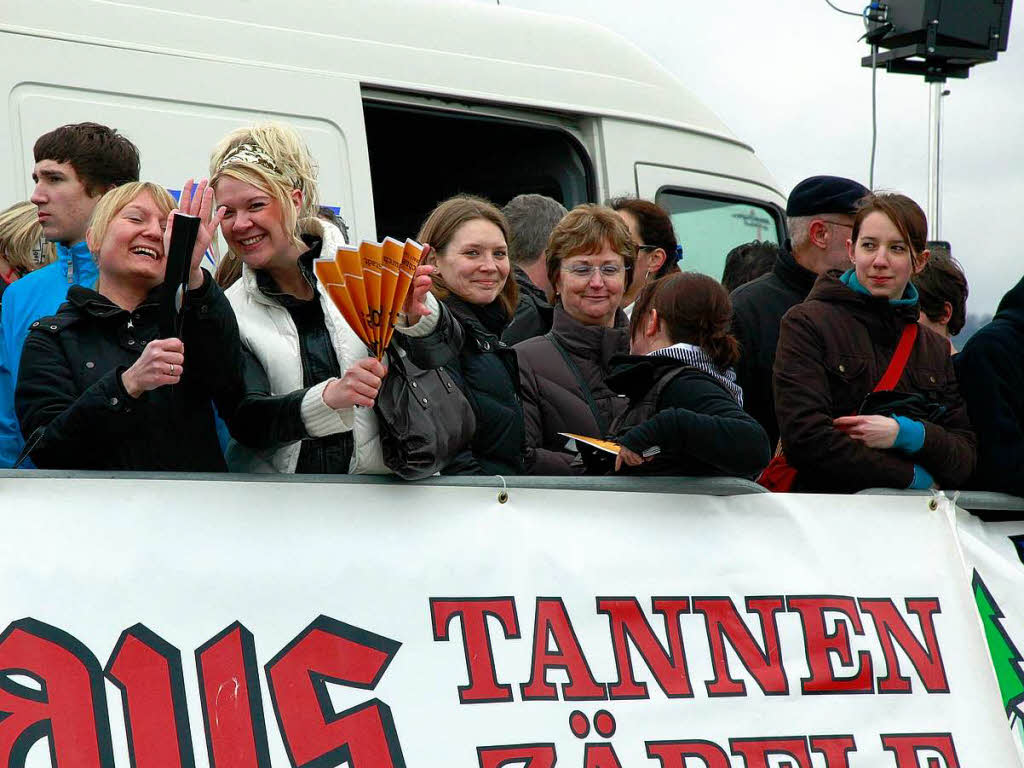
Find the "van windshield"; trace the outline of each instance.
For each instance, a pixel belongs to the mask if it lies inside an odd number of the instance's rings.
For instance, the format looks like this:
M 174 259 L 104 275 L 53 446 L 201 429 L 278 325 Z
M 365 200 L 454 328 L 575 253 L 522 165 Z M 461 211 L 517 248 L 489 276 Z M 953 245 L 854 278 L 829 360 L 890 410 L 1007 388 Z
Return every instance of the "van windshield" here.
M 708 197 L 670 189 L 661 189 L 656 196 L 656 202 L 669 213 L 677 239 L 683 249 L 682 269 L 697 271 L 721 280 L 727 253 L 735 247 L 755 240 L 779 244 L 781 228 L 777 213 L 763 206 L 744 201 Z

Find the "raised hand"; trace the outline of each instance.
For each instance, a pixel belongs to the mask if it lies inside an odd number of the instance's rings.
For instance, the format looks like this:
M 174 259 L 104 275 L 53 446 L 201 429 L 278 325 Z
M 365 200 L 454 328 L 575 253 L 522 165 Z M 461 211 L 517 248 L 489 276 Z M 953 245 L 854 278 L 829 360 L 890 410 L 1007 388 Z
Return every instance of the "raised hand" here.
M 176 338 L 155 339 L 148 343 L 137 361 L 122 374 L 122 384 L 131 397 L 137 398 L 144 392 L 163 386 L 177 384 L 180 380 L 183 371 L 184 353 L 184 346 L 182 341 Z
M 324 389 L 322 396 L 325 403 L 334 410 L 346 409 L 356 405 L 372 407 L 387 370 L 385 366 L 375 358 L 369 357 L 358 360 L 346 371 L 342 377 L 333 381 Z
M 165 253 L 168 249 L 174 220 L 174 214 L 180 212 L 200 218 L 200 226 L 192 256 L 189 283 L 189 289 L 193 290 L 202 286 L 203 276 L 201 267 L 203 257 L 211 242 L 224 216 L 225 208 L 221 207 L 213 214 L 213 190 L 206 179 L 202 179 L 197 186 L 190 178 L 183 187 L 177 208 L 173 210 L 169 216 L 164 238 Z
M 433 283 L 431 276 L 436 269 L 433 265 L 421 263 L 416 270 L 402 310 L 406 315 L 408 325 L 414 325 L 421 317 L 429 315 L 430 311 L 425 302 L 426 296 Z M 428 255 L 429 246 L 425 246 L 424 258 Z

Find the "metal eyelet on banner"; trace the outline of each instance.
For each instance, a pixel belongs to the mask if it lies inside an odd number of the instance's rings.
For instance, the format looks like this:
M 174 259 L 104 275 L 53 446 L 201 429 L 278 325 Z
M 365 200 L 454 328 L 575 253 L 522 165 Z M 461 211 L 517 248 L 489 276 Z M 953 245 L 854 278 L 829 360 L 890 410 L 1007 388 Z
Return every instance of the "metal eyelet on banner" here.
M 502 485 L 502 489 L 498 494 L 498 500 L 500 504 L 504 504 L 508 502 L 509 496 L 507 489 L 507 485 L 504 477 L 500 475 L 496 475 L 497 479 L 501 480 Z

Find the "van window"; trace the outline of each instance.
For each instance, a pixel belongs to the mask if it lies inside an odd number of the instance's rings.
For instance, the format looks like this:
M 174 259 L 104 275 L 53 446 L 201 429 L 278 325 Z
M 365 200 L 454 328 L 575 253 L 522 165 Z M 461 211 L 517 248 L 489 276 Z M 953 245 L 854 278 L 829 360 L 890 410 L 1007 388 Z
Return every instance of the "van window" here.
M 721 280 L 726 256 L 733 247 L 755 240 L 768 241 L 778 244 L 780 240 L 781 223 L 777 212 L 762 205 L 732 199 L 703 196 L 687 191 L 663 189 L 657 193 L 656 202 L 669 213 L 677 239 L 683 249 L 682 269 L 698 271 Z
M 378 237 L 414 237 L 429 212 L 441 201 L 460 192 L 482 196 L 501 206 L 520 193 L 537 193 L 550 196 L 569 208 L 597 197 L 593 169 L 584 149 L 571 134 L 560 129 L 509 120 L 364 100 L 364 112 Z

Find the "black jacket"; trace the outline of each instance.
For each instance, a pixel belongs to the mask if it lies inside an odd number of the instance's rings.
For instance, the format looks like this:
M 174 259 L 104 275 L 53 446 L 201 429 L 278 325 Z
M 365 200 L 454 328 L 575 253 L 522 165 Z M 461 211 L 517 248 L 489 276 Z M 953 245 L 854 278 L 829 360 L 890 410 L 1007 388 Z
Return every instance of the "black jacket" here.
M 1024 278 L 1003 297 L 992 321 L 973 335 L 960 353 L 953 358 L 962 395 L 978 440 L 978 462 L 972 485 L 980 489 L 1024 495 Z
M 636 468 L 623 467 L 619 472 L 684 476 L 724 476 L 755 477 L 767 464 L 772 453 L 766 433 L 756 421 L 741 408 L 729 392 L 710 375 L 682 361 L 667 356 L 649 355 L 621 357 L 607 382 L 611 388 L 629 397 L 629 407 L 612 428 L 611 438 L 638 454 L 656 445 L 662 450 L 650 461 Z
M 607 387 L 605 380 L 611 370 L 611 359 L 629 352 L 628 321 L 620 309 L 613 328 L 583 324 L 573 319 L 560 304 L 555 310 L 554 322 L 550 333 L 526 341 L 516 346 L 519 363 L 527 441 L 526 465 L 528 473 L 538 475 L 576 474 L 582 467 L 574 463 L 575 454 L 564 450 L 567 439 L 558 433 L 566 432 L 602 438 L 616 417 L 625 410 L 628 401 Z M 563 353 L 571 360 L 575 370 L 567 363 Z
M 452 294 L 441 301 L 442 310 L 436 331 L 427 337 L 403 339 L 403 347 L 415 365 L 427 369 L 445 366 L 472 405 L 477 422 L 470 460 L 459 459 L 446 469 L 444 473 L 522 474 L 524 470 L 525 431 L 516 354 L 499 336 L 508 322 L 497 300 L 484 308 L 472 305 Z
M 158 336 L 157 290 L 132 312 L 122 309 L 97 292 L 74 285 L 56 315 L 33 322 L 23 350 L 16 393 L 16 410 L 33 462 L 41 468 L 171 471 L 224 471 L 226 467 L 216 435 L 211 399 L 235 436 L 257 444 L 271 437 L 281 423 L 274 413 L 296 406 L 284 398 L 247 397 L 241 380 L 244 361 L 233 311 L 216 283 L 206 273 L 204 285 L 186 295 L 183 335 L 186 356 L 180 384 L 153 389 L 134 399 L 125 391 L 120 375 L 139 358 L 146 344 Z
M 763 426 L 773 446 L 778 442 L 779 430 L 775 413 L 772 375 L 782 316 L 793 306 L 802 302 L 811 290 L 817 277 L 815 273 L 802 267 L 796 262 L 788 248 L 783 248 L 779 253 L 772 271 L 735 289 L 731 295 L 733 307 L 732 331 L 740 343 L 742 355 L 736 366 L 737 382 L 743 389 L 745 410 Z
M 543 335 L 551 329 L 553 323 L 554 309 L 547 299 L 545 292 L 536 286 L 519 266 L 513 265 L 514 276 L 519 289 L 519 299 L 512 322 L 500 336 L 507 345 L 512 346 L 527 339 Z

